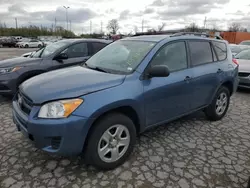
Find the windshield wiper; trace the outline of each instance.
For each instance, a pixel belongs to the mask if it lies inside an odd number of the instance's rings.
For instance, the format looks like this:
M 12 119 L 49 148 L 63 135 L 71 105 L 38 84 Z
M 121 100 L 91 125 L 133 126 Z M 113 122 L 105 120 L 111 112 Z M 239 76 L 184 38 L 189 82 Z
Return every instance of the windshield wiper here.
M 83 64 L 83 65 L 88 68 L 94 70 L 102 72 L 109 73 L 109 72 L 99 67 L 92 67 L 90 66 L 86 63 Z

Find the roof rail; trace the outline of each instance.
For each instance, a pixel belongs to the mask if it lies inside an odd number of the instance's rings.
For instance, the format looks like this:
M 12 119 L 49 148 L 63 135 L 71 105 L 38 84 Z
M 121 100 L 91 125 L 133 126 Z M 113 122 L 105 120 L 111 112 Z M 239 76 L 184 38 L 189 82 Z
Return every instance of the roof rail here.
M 192 32 L 178 32 L 180 33 L 176 33 L 170 36 L 171 37 L 181 36 L 185 35 L 198 36 L 202 37 L 213 38 L 223 40 L 223 38 L 222 37 L 217 35 L 215 36 L 204 33 Z

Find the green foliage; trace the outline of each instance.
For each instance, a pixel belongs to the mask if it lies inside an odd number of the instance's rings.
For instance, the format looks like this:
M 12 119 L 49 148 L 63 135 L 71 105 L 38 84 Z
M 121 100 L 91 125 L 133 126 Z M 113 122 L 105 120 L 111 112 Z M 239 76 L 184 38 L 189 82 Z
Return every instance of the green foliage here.
M 80 37 L 85 38 L 100 38 L 105 34 L 101 33 L 95 33 L 91 34 L 84 34 L 80 35 Z
M 41 26 L 42 27 L 34 26 L 30 25 L 29 27 L 14 28 L 10 28 L 2 27 L 2 25 L 0 25 L 0 36 L 19 36 L 28 37 L 47 36 L 60 36 L 64 37 L 69 38 L 75 37 L 75 34 L 73 32 L 65 30 L 65 29 L 61 27 L 57 27 L 56 29 L 52 30 L 52 28 L 49 28 Z

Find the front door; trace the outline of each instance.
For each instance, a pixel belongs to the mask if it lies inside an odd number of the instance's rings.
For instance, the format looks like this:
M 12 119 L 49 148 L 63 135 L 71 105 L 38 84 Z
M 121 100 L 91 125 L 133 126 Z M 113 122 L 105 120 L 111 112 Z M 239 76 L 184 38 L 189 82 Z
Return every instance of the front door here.
M 68 59 L 61 60 L 60 62 L 57 60 L 53 60 L 53 67 L 52 69 L 64 68 L 65 67 L 77 65 L 86 61 L 89 57 L 88 43 L 84 42 L 80 43 L 74 44 L 70 46 L 66 49 L 61 52 L 62 53 L 66 53 L 68 57 Z
M 146 122 L 147 126 L 149 126 L 163 122 L 177 117 L 189 111 L 190 109 L 190 98 L 193 93 L 189 80 L 192 76 L 192 71 L 188 67 L 188 63 L 186 43 L 183 41 L 168 44 L 163 47 L 157 52 L 155 56 L 152 60 L 149 66 L 160 65 L 167 65 L 170 71 L 170 75 L 168 77 L 152 78 L 148 80 L 143 80 L 144 92 L 144 100 L 145 108 Z

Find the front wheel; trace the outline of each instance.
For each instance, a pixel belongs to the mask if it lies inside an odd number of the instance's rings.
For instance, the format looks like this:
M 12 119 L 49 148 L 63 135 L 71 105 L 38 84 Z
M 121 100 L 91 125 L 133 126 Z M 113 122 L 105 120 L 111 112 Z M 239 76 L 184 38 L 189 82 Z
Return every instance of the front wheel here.
M 215 121 L 219 120 L 223 118 L 227 112 L 229 106 L 230 100 L 230 93 L 227 87 L 222 86 L 217 92 L 211 104 L 205 109 L 205 113 L 209 120 L 214 121 Z
M 118 113 L 117 113 L 107 115 L 100 120 L 95 124 L 93 129 L 90 134 L 91 134 L 87 142 L 87 146 L 85 151 L 85 155 L 87 162 L 100 169 L 107 170 L 115 168 L 120 165 L 124 163 L 133 150 L 136 140 L 136 131 L 135 126 L 132 120 L 126 116 Z
M 26 43 L 25 48 L 28 48 L 30 46 L 27 44 Z

